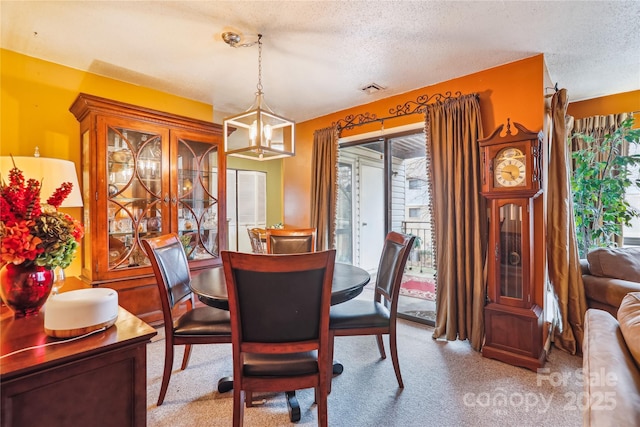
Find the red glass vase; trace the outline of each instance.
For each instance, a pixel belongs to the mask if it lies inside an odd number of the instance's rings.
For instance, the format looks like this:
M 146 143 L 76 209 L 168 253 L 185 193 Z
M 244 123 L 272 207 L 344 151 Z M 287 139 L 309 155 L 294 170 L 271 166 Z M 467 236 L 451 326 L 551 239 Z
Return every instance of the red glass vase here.
M 0 269 L 0 296 L 5 304 L 13 311 L 16 318 L 37 314 L 46 301 L 51 291 L 54 280 L 54 275 L 53 271 L 42 266 L 25 266 L 21 264 L 16 265 L 11 263 L 4 266 Z

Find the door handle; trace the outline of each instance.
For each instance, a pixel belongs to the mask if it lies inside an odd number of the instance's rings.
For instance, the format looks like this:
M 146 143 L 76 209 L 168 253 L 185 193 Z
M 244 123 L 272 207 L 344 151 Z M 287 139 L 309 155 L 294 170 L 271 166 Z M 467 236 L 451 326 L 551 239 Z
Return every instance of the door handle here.
M 363 225 L 361 226 L 367 226 L 367 223 L 365 222 L 361 224 Z

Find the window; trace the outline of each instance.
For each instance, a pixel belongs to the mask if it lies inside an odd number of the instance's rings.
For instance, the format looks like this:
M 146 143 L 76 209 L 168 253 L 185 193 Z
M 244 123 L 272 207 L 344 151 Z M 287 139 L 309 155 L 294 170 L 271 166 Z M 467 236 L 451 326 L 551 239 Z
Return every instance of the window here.
M 339 163 L 338 186 L 338 199 L 337 210 L 336 233 L 337 262 L 349 263 L 353 263 L 353 170 L 353 164 L 343 161 Z
M 410 178 L 408 180 L 408 188 L 411 189 L 419 189 L 423 188 L 426 184 L 425 180 L 420 179 Z
M 631 226 L 624 226 L 623 229 L 624 246 L 640 246 L 640 218 L 634 218 L 631 222 Z M 630 185 L 627 189 L 625 196 L 625 200 L 630 204 L 630 206 L 640 211 L 640 188 L 634 185 Z M 634 182 L 640 179 L 640 168 L 636 166 L 630 169 L 632 172 L 629 178 Z M 629 155 L 640 155 L 640 147 L 636 144 L 629 144 Z
M 227 169 L 227 206 L 228 228 L 228 249 L 244 252 L 251 252 L 251 246 L 246 228 L 266 228 L 266 172 Z
M 421 208 L 410 208 L 408 209 L 409 215 L 407 215 L 411 218 L 420 218 L 421 214 Z

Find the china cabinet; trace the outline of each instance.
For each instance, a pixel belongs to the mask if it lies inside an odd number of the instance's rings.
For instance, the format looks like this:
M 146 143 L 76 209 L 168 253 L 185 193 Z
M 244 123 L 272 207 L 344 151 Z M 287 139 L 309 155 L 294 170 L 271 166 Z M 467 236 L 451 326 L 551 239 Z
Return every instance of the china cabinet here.
M 149 323 L 161 320 L 160 303 L 150 262 L 141 245 L 141 239 L 171 232 L 179 234 L 193 271 L 221 263 L 219 252 L 227 245 L 225 199 L 226 166 L 220 125 L 139 107 L 81 93 L 69 109 L 80 123 L 85 235 L 82 248 L 82 279 L 92 286 L 110 287 L 118 291 L 120 305 Z
M 482 195 L 489 200 L 489 246 L 487 288 L 487 304 L 485 308 L 485 343 L 482 350 L 483 356 L 535 370 L 543 366 L 546 355 L 544 347 L 544 304 L 542 288 L 536 281 L 534 270 L 536 257 L 542 256 L 534 247 L 535 236 L 542 232 L 535 220 L 534 204 L 542 192 L 542 134 L 529 131 L 518 123 L 513 123 L 518 132 L 512 135 L 510 122 L 508 122 L 505 136 L 500 134 L 504 126 L 500 125 L 491 136 L 479 141 L 482 163 Z

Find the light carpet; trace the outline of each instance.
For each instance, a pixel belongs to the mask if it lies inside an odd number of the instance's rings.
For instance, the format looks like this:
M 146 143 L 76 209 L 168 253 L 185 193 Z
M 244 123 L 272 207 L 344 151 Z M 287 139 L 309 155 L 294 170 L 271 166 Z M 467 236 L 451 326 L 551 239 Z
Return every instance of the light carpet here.
M 335 357 L 345 365 L 344 374 L 334 378 L 328 401 L 329 425 L 338 427 L 415 426 L 581 426 L 583 389 L 580 374 L 583 359 L 555 349 L 550 352 L 544 374 L 534 372 L 482 357 L 480 353 L 472 350 L 467 341 L 445 341 L 432 339 L 433 328 L 399 319 L 398 328 L 398 342 L 400 362 L 405 388 L 399 390 L 390 358 L 381 361 L 374 336 L 336 337 Z M 232 426 L 232 391 L 221 395 L 216 388 L 218 378 L 232 373 L 231 344 L 193 346 L 190 364 L 184 372 L 179 370 L 183 351 L 181 347 L 176 348 L 173 372 L 164 404 L 156 406 L 162 374 L 164 355 L 163 330 L 159 329 L 159 334 L 148 347 L 148 425 L 153 427 L 202 426 Z M 245 409 L 245 426 L 291 426 L 283 394 L 266 395 L 266 404 Z M 313 403 L 313 390 L 297 391 L 302 413 L 298 426 L 317 426 L 316 407 Z

